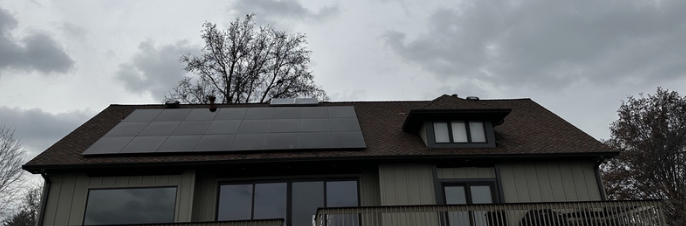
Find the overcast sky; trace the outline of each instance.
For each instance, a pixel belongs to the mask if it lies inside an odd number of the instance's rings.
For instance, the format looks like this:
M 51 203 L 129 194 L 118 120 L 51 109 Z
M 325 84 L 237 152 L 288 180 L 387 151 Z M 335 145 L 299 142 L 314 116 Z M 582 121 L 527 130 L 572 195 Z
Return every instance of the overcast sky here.
M 202 23 L 209 20 L 223 28 L 232 20 L 247 13 L 257 13 L 256 21 L 294 33 L 307 34 L 308 48 L 313 51 L 311 65 L 316 83 L 326 90 L 333 101 L 408 100 L 431 100 L 445 93 L 486 98 L 531 98 L 599 140 L 609 138 L 609 124 L 616 119 L 616 110 L 627 96 L 654 92 L 659 85 L 686 95 L 686 0 L 586 0 L 564 1 L 531 0 L 511 1 L 468 0 L 433 1 L 405 0 L 323 1 L 319 0 L 119 1 L 92 1 L 0 0 L 0 124 L 14 127 L 33 157 L 112 103 L 160 103 L 164 94 L 184 75 L 183 66 L 178 60 L 181 54 L 198 52 L 203 44 L 199 36 Z

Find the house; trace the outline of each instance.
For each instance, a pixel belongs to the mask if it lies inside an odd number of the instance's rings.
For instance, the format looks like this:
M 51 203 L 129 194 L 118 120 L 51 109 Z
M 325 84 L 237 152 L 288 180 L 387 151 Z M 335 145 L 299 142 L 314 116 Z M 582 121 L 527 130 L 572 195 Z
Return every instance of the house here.
M 46 182 L 38 225 L 295 225 L 578 225 L 665 225 L 659 201 L 606 201 L 598 169 L 600 163 L 619 154 L 530 99 L 481 100 L 475 97 L 462 98 L 455 95 L 444 95 L 429 101 L 319 102 L 314 99 L 275 99 L 269 104 L 203 105 L 171 103 L 162 105 L 111 105 L 23 166 L 29 172 L 42 175 Z

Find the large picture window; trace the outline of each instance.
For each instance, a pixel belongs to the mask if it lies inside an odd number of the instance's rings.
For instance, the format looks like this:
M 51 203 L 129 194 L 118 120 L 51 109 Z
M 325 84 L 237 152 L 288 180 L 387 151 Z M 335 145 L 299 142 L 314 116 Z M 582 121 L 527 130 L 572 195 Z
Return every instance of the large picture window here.
M 169 223 L 174 222 L 174 218 L 177 188 L 175 187 L 160 187 L 156 188 L 127 188 L 105 189 L 92 189 L 89 191 L 83 225 L 104 225 L 127 224 Z
M 358 206 L 358 195 L 357 180 L 312 180 L 310 181 L 255 182 L 245 183 L 233 183 L 220 185 L 219 194 L 217 220 L 222 221 L 262 219 L 274 219 L 281 218 L 285 219 L 288 225 L 299 226 L 311 226 L 313 217 L 318 207 L 335 207 Z

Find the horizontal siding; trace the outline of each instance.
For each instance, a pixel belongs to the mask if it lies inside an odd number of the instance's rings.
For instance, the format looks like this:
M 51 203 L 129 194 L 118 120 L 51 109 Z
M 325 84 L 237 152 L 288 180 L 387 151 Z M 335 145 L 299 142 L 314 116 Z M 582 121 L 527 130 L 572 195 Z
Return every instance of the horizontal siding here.
M 558 162 L 509 163 L 499 165 L 504 199 L 505 203 L 530 202 L 552 202 L 575 201 L 596 201 L 601 200 L 601 194 L 595 176 L 594 163 L 586 161 L 562 161 Z
M 495 178 L 496 176 L 495 171 L 493 167 L 462 167 L 458 168 L 437 168 L 437 177 L 440 179 L 461 179 L 482 178 Z
M 177 186 L 177 195 L 175 217 L 175 222 L 189 222 L 191 218 L 191 210 L 195 180 L 195 175 L 194 171 L 187 171 L 180 175 L 138 176 L 124 176 L 90 177 L 85 174 L 60 174 L 48 175 L 52 183 L 51 184 L 44 217 L 43 225 L 81 225 L 83 221 L 87 202 L 88 193 L 89 189 L 96 188 L 124 188 L 158 186 Z

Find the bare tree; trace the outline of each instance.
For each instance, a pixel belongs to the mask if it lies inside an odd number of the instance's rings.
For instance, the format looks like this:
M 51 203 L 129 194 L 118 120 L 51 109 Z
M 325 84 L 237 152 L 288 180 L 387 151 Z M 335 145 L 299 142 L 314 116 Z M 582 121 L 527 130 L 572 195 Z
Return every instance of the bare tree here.
M 12 205 L 16 201 L 17 195 L 21 190 L 24 177 L 23 176 L 23 170 L 20 168 L 24 161 L 24 154 L 25 152 L 20 143 L 19 139 L 15 137 L 14 130 L 9 127 L 3 126 L 0 129 L 0 214 L 4 214 Z
M 208 22 L 204 23 L 201 37 L 206 42 L 200 56 L 184 55 L 180 60 L 186 64 L 185 70 L 195 75 L 194 77 L 184 77 L 179 83 L 165 98 L 179 100 L 186 103 L 207 103 L 207 95 L 216 95 L 218 103 L 232 103 L 267 102 L 274 98 L 311 97 L 326 99 L 326 94 L 322 89 L 314 84 L 312 72 L 308 69 L 311 51 L 307 50 L 306 45 L 305 35 L 301 34 L 292 35 L 268 26 L 255 27 L 253 20 L 254 14 L 246 15 L 244 20 L 237 19 L 231 23 L 228 29 L 224 31 L 219 30 L 215 24 Z
M 619 156 L 611 160 L 602 167 L 609 197 L 613 199 L 660 199 L 665 200 L 665 209 L 671 225 L 686 225 L 686 96 L 682 97 L 676 92 L 658 88 L 656 94 L 645 96 L 641 94 L 639 98 L 629 97 L 627 101 L 623 102 L 618 111 L 619 119 L 611 124 L 611 138 L 605 142 L 620 152 Z
M 21 200 L 20 207 L 18 211 L 2 221 L 2 226 L 35 226 L 39 212 L 40 204 L 41 192 L 42 186 L 38 185 L 39 186 L 31 186 L 26 192 Z

